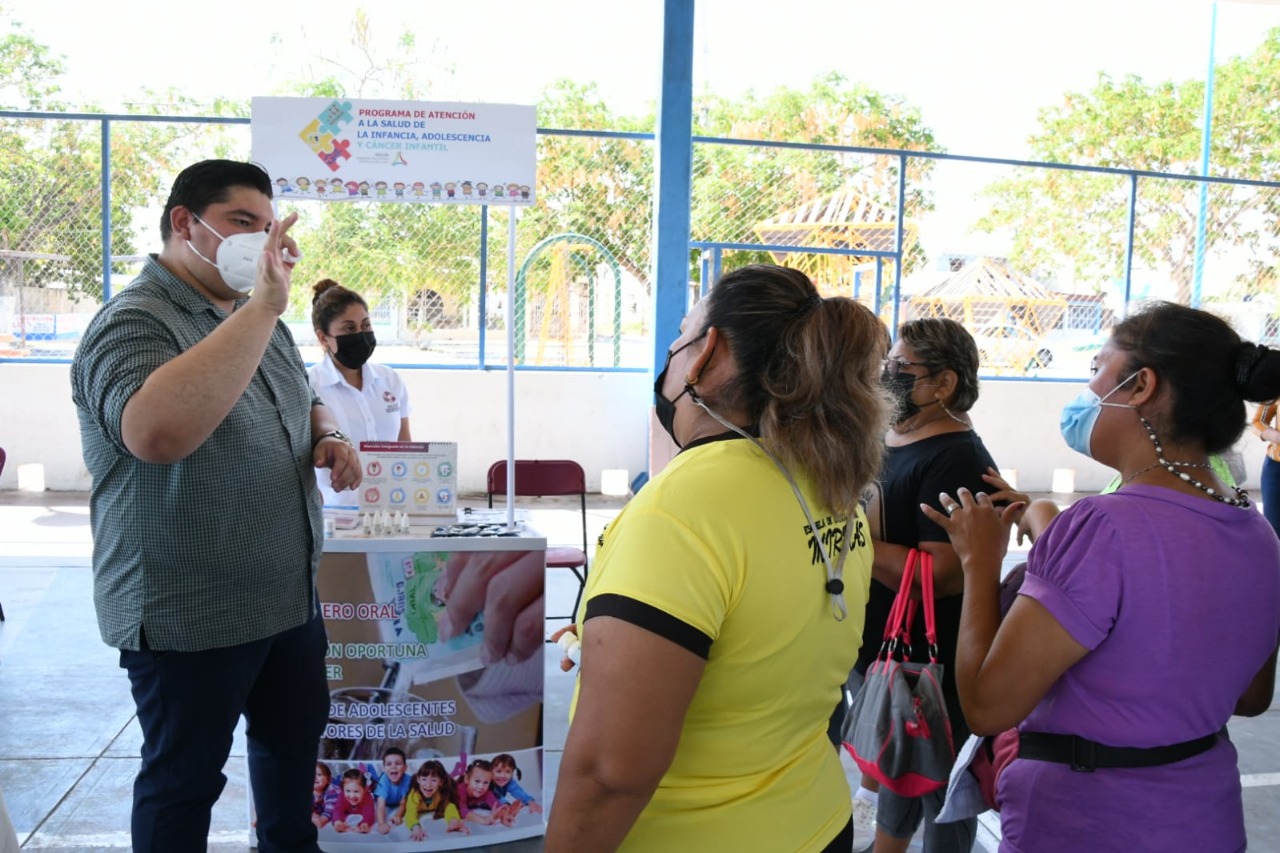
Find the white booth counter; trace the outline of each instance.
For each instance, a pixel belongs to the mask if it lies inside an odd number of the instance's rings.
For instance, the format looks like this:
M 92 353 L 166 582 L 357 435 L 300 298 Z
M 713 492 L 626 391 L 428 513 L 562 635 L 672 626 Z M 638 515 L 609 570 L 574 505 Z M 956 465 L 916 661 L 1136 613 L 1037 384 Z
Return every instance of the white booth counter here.
M 543 834 L 543 757 L 541 723 L 544 671 L 542 646 L 526 661 L 489 661 L 483 647 L 486 625 L 483 607 L 467 624 L 445 632 L 440 621 L 451 591 L 473 571 L 491 575 L 537 562 L 539 583 L 544 585 L 546 539 L 523 524 L 514 536 L 431 536 L 433 530 L 450 522 L 413 518 L 409 534 L 365 535 L 360 528 L 336 531 L 327 540 L 316 584 L 328 635 L 329 723 L 319 746 L 315 803 L 320 845 L 324 850 L 430 851 L 486 846 Z M 421 770 L 441 768 L 454 780 L 454 802 L 463 818 L 461 825 L 432 811 L 417 815 L 407 794 Z M 493 787 L 492 762 L 498 757 L 519 767 L 518 792 Z M 497 523 L 492 510 L 459 520 L 469 526 Z M 467 800 L 467 779 L 488 787 L 484 795 Z M 376 820 L 377 792 L 385 792 L 387 821 Z
M 379 552 L 409 548 L 427 551 L 509 551 L 546 550 L 546 538 L 524 525 L 514 535 L 492 536 L 432 536 L 430 531 L 440 523 L 426 525 L 414 519 L 409 534 L 365 535 L 359 530 L 336 530 L 333 537 L 324 539 L 324 553 L 350 553 Z

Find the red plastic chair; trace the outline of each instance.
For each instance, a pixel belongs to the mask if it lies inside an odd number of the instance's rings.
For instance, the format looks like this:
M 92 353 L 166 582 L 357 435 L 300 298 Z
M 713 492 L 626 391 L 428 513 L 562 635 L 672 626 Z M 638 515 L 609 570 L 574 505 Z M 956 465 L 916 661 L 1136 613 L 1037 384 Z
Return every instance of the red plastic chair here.
M 532 497 L 577 495 L 580 499 L 582 527 L 582 547 L 547 547 L 546 564 L 548 568 L 570 569 L 579 580 L 579 588 L 572 612 L 566 616 L 546 616 L 547 619 L 575 619 L 585 585 L 588 565 L 587 551 L 588 546 L 585 475 L 581 466 L 572 460 L 515 460 L 514 495 Z M 492 508 L 494 495 L 505 496 L 507 492 L 507 461 L 501 460 L 490 466 L 487 477 L 488 506 Z

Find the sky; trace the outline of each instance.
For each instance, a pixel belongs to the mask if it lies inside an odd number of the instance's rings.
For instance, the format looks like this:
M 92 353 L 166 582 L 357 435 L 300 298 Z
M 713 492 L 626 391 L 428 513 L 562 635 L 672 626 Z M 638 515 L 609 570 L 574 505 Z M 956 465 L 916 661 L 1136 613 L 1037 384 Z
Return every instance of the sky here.
M 109 111 L 129 112 L 145 88 L 176 88 L 197 101 L 282 94 L 290 81 L 324 78 L 342 67 L 358 73 L 370 65 L 352 45 L 351 30 L 357 7 L 366 13 L 375 53 L 393 57 L 401 33 L 413 32 L 416 48 L 407 56 L 424 100 L 534 104 L 545 87 L 561 78 L 594 83 L 615 114 L 639 114 L 656 101 L 661 81 L 662 0 L 420 0 L 366 0 L 359 4 L 337 0 L 275 0 L 269 3 L 129 0 L 129 15 L 106 13 L 86 0 L 0 0 L 11 17 L 66 59 L 65 95 L 74 104 L 90 103 Z M 694 90 L 732 97 L 753 90 L 763 95 L 782 85 L 803 89 L 818 74 L 832 70 L 917 106 L 938 143 L 953 154 L 1025 159 L 1039 110 L 1060 102 L 1065 92 L 1092 89 L 1100 72 L 1159 80 L 1203 80 L 1208 70 L 1212 0 L 1073 0 L 1069 3 L 1032 3 L 1022 0 L 901 0 L 696 0 Z M 944 163 L 934 174 L 949 191 L 937 197 L 938 210 L 920 236 L 930 254 L 1004 254 L 1003 239 L 970 231 L 975 192 L 994 176 L 989 169 Z M 1219 0 L 1214 48 L 1218 62 L 1254 49 L 1268 29 L 1280 26 L 1280 0 Z M 399 90 L 373 78 L 351 96 L 397 98 Z M 92 20 L 86 26 L 66 26 L 81 15 Z
M 1038 109 L 1057 102 L 1065 91 L 1089 89 L 1100 71 L 1159 79 L 1203 79 L 1208 68 L 1210 0 L 1080 0 L 1056 4 L 1006 0 L 791 0 L 784 4 L 744 0 L 697 0 L 694 87 L 730 97 L 751 88 L 763 94 L 782 84 L 803 88 L 816 74 L 830 69 L 916 104 L 948 152 L 1008 157 L 1025 156 Z M 356 4 L 334 0 L 279 0 L 271 3 L 129 0 L 129 15 L 104 13 L 105 6 L 83 0 L 0 0 L 0 4 L 32 34 L 66 57 L 69 73 L 65 88 L 73 101 L 92 102 L 112 111 L 137 98 L 144 87 L 175 87 L 200 100 L 274 94 L 289 80 L 326 76 L 337 64 L 359 69 L 367 65 L 351 46 L 350 31 Z M 534 103 L 543 87 L 561 77 L 594 82 L 616 112 L 639 112 L 657 97 L 660 75 L 662 4 L 659 0 L 473 0 L 365 1 L 376 48 L 390 55 L 395 38 L 406 29 L 416 34 L 415 69 L 430 84 L 428 100 Z M 1280 3 L 1218 2 L 1217 59 L 1251 50 L 1269 27 L 1280 26 Z M 394 97 L 373 82 L 363 97 Z M 85 26 L 66 25 L 81 14 L 93 20 Z

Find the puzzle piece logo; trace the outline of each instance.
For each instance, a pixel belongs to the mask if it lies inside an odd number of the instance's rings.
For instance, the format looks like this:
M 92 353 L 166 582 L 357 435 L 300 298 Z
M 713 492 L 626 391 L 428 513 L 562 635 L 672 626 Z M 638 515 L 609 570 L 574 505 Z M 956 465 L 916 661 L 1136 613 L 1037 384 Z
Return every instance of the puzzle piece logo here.
M 314 119 L 303 128 L 299 136 L 332 172 L 337 172 L 342 165 L 341 161 L 351 158 L 350 141 L 339 136 L 343 129 L 352 122 L 351 101 L 334 100 Z

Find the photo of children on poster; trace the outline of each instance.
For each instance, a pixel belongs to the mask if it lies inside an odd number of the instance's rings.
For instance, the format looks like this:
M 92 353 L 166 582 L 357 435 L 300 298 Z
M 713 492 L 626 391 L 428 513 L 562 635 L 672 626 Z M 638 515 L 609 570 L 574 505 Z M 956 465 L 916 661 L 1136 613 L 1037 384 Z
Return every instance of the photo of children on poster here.
M 410 760 L 396 747 L 389 747 L 380 762 L 349 762 L 320 759 L 316 765 L 312 820 L 318 830 L 320 846 L 326 850 L 355 849 L 350 845 L 371 845 L 380 850 L 431 851 L 490 845 L 543 833 L 541 749 L 473 756 L 467 754 Z
M 544 834 L 541 718 L 544 670 L 542 648 L 525 661 L 485 663 L 482 655 L 485 624 L 483 612 L 455 632 L 442 631 L 439 621 L 447 603 L 447 572 L 466 571 L 470 561 L 494 558 L 489 552 L 372 550 L 365 552 L 326 552 L 316 582 L 328 634 L 329 720 L 317 755 L 312 812 L 322 850 L 337 852 L 369 848 L 392 853 L 487 846 Z M 505 558 L 530 555 L 512 540 L 494 540 L 494 548 Z

